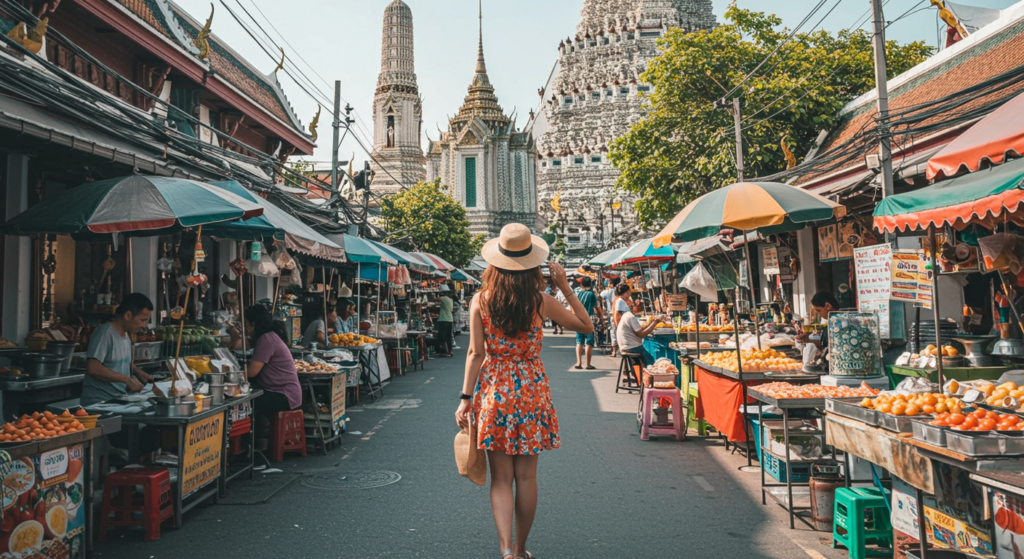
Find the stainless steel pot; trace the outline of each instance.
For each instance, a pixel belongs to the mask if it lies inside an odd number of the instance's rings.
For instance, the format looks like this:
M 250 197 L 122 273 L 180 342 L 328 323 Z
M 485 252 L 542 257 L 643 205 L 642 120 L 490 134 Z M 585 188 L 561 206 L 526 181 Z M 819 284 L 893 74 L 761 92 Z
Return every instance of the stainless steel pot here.
M 15 359 L 21 366 L 24 373 L 31 377 L 38 378 L 47 378 L 59 376 L 61 372 L 64 358 L 60 356 L 47 353 L 23 353 Z
M 71 366 L 73 358 L 73 355 L 78 344 L 74 342 L 48 342 L 46 349 L 46 353 L 60 356 L 63 360 L 61 367 L 61 373 L 68 372 Z
M 226 373 L 215 373 L 207 373 L 202 376 L 202 379 L 208 383 L 211 388 L 217 386 L 223 386 L 225 383 Z
M 226 384 L 240 384 L 246 381 L 245 372 L 241 371 L 226 372 Z
M 219 405 L 223 404 L 225 387 L 224 385 L 214 385 L 210 384 L 210 391 L 209 395 L 211 399 L 212 405 Z
M 187 417 L 195 414 L 196 404 L 194 400 L 190 400 L 184 401 L 180 398 L 161 398 L 155 397 L 149 400 L 154 406 L 156 416 L 164 417 Z
M 1001 339 L 996 342 L 992 352 L 993 355 L 1010 356 L 1024 356 L 1024 342 L 1016 339 Z

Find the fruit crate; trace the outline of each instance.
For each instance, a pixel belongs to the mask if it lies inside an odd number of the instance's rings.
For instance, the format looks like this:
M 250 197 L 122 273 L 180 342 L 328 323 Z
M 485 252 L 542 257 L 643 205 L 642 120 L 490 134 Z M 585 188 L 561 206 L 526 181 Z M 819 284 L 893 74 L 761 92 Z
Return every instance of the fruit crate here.
M 781 483 L 787 482 L 787 469 L 785 460 L 776 456 L 770 452 L 762 451 L 762 465 L 766 474 L 767 474 Z M 809 482 L 810 478 L 812 462 L 793 462 L 788 470 L 792 475 L 792 483 L 804 483 Z

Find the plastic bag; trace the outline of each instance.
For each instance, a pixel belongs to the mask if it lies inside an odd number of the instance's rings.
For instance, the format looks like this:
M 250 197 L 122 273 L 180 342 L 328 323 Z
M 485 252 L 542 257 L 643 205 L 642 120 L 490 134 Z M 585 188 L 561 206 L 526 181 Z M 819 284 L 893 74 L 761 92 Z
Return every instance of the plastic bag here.
M 279 246 L 275 248 L 272 258 L 275 265 L 281 270 L 293 270 L 296 265 L 295 261 L 285 248 Z
M 806 366 L 813 364 L 818 355 L 819 351 L 816 345 L 812 343 L 805 343 L 802 352 L 802 361 L 805 367 Z
M 291 286 L 302 287 L 302 270 L 301 266 L 298 262 L 293 260 L 294 264 L 294 269 L 288 270 L 281 274 L 279 282 L 281 288 L 285 288 Z
M 718 297 L 717 293 L 718 289 L 717 285 L 714 279 L 702 263 L 698 263 L 683 279 L 681 283 L 682 287 L 698 295 L 703 299 L 710 301 L 717 301 Z
M 1020 271 L 1020 261 L 1015 254 L 1016 236 L 1008 233 L 998 233 L 993 235 L 979 239 L 979 246 L 983 257 L 986 270 L 999 270 L 1008 268 Z
M 245 265 L 248 272 L 257 277 L 276 277 L 280 275 L 280 271 L 275 263 L 271 259 L 265 250 L 262 250 L 259 261 L 253 260 L 248 260 Z

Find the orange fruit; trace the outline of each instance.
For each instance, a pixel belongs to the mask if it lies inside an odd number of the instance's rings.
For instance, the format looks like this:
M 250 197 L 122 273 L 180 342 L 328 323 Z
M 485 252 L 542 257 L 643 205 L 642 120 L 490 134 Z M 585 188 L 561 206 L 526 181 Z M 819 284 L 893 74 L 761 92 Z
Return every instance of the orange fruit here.
M 907 405 L 905 409 L 905 415 L 910 416 L 914 416 L 919 415 L 922 411 L 922 407 L 915 403 L 912 403 Z
M 921 412 L 924 414 L 931 414 L 935 413 L 936 409 L 935 406 L 929 405 L 930 404 L 926 404 L 922 406 L 921 407 Z
M 906 403 L 902 401 L 898 401 L 893 404 L 891 414 L 899 416 L 904 415 L 908 407 Z

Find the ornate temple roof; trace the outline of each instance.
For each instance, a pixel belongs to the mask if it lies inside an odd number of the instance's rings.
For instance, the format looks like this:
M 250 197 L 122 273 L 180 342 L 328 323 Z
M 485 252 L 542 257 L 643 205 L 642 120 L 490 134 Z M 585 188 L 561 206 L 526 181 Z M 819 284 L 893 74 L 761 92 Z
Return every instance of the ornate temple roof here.
M 510 118 L 505 115 L 488 77 L 484 54 L 482 34 L 482 5 L 480 15 L 478 53 L 474 77 L 468 89 L 468 93 L 458 113 L 451 121 L 452 128 L 460 128 L 478 117 L 495 133 L 504 133 L 511 123 Z
M 257 70 L 215 36 L 209 38 L 210 48 L 209 64 L 217 76 L 221 77 L 228 83 L 296 132 L 307 138 L 309 134 L 303 126 L 284 93 L 279 82 L 274 74 L 267 75 Z M 107 0 L 125 8 L 158 33 L 195 58 L 198 63 L 204 63 L 198 56 L 198 50 L 193 41 L 202 26 L 181 8 L 169 0 Z

